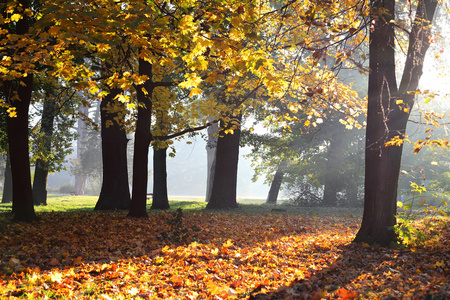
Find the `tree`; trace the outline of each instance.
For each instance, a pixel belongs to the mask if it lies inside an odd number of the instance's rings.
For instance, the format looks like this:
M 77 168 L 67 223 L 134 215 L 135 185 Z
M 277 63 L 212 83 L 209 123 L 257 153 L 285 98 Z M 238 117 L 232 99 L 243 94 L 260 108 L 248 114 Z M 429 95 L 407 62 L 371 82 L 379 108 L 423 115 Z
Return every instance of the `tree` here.
M 49 165 L 47 157 L 49 156 L 51 149 L 54 121 L 56 109 L 56 101 L 48 90 L 45 95 L 46 99 L 44 100 L 41 121 L 41 126 L 40 133 L 42 146 L 40 147 L 42 150 L 42 157 L 36 158 L 33 186 L 33 199 L 34 205 L 47 205 L 47 181 L 49 170 Z
M 161 148 L 153 148 L 153 199 L 151 209 L 169 209 L 170 207 L 168 199 L 167 186 L 167 172 L 166 167 L 167 147 L 163 147 Z
M 29 222 L 38 219 L 34 211 L 31 181 L 28 141 L 28 118 L 33 88 L 33 73 L 29 71 L 25 65 L 21 65 L 16 68 L 23 71 L 13 75 L 9 75 L 2 74 L 1 82 L 3 98 L 10 108 L 7 123 L 8 139 L 11 167 L 13 187 L 13 211 L 15 220 Z M 7 45 L 2 52 L 3 59 L 11 59 L 14 53 L 14 47 L 19 56 L 28 56 L 27 46 L 29 46 L 28 33 L 29 35 L 30 20 L 26 13 L 29 9 L 29 4 L 27 0 L 20 0 L 16 2 L 21 9 L 16 11 L 15 24 L 11 23 L 2 24 L 2 29 L 11 30 L 5 45 Z M 3 18 L 7 19 L 8 12 L 11 8 L 6 6 L 10 2 L 1 4 Z M 22 45 L 14 44 L 14 40 L 22 40 Z M 1 37 L 5 42 L 5 35 Z
M 103 179 L 100 195 L 94 210 L 103 210 L 128 209 L 130 204 L 130 194 L 128 182 L 127 153 L 127 145 L 128 141 L 125 128 L 125 114 L 126 116 L 125 104 L 114 100 L 123 91 L 114 87 L 101 101 L 101 139 L 102 143 Z
M 9 155 L 6 155 L 5 163 L 6 161 L 3 187 L 2 202 L 0 203 L 11 203 L 12 201 L 12 179 L 11 168 L 10 164 Z
M 372 10 L 369 54 L 371 71 L 369 75 L 367 124 L 366 135 L 366 151 L 364 213 L 362 223 L 354 241 L 385 246 L 397 241 L 393 227 L 396 223 L 396 217 L 397 191 L 402 151 L 402 142 L 385 148 L 386 143 L 396 138 L 402 140 L 405 136 L 406 125 L 415 99 L 414 92 L 417 88 L 422 72 L 425 55 L 430 44 L 431 26 L 433 18 L 437 5 L 437 1 L 431 0 L 418 0 L 414 19 L 409 35 L 408 51 L 401 81 L 398 87 L 396 79 L 395 42 L 395 0 L 386 0 L 384 1 L 371 1 Z
M 236 191 L 237 173 L 239 154 L 239 143 L 241 127 L 241 114 L 236 116 L 230 116 L 230 121 L 221 121 L 218 141 L 216 151 L 216 160 L 210 199 L 206 207 L 208 209 L 233 209 L 238 207 L 236 199 Z
M 284 174 L 285 174 L 285 169 L 287 166 L 287 161 L 282 161 L 282 162 L 278 164 L 276 171 L 273 177 L 273 178 L 266 201 L 266 203 L 270 203 L 273 204 L 277 203 L 278 196 L 282 182 Z

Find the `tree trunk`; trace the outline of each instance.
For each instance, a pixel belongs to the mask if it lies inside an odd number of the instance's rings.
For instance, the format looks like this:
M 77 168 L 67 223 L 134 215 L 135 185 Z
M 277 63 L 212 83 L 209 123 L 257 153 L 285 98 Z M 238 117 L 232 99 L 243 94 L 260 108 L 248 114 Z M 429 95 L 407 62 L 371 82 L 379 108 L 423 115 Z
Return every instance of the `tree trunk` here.
M 216 151 L 216 163 L 210 200 L 205 208 L 209 209 L 233 209 L 238 207 L 236 199 L 237 175 L 238 168 L 239 148 L 240 131 L 241 115 L 232 118 L 231 122 L 227 124 L 221 123 L 221 129 Z M 237 127 L 231 135 L 231 133 L 225 134 L 225 130 L 230 129 L 233 125 Z
M 126 112 L 124 104 L 114 99 L 122 90 L 114 89 L 102 99 L 100 108 L 101 110 L 101 127 L 102 149 L 103 175 L 102 185 L 100 195 L 94 210 L 104 210 L 127 209 L 130 207 L 130 193 L 128 181 L 127 154 L 127 143 L 128 141 L 124 125 Z
M 218 124 L 216 123 L 208 127 L 208 139 L 206 147 L 207 155 L 207 187 L 205 201 L 209 202 L 211 195 L 213 181 L 216 161 L 216 156 L 217 142 L 218 138 L 217 135 L 219 131 Z M 213 120 L 208 120 L 211 121 Z
M 55 113 L 55 101 L 52 95 L 47 92 L 45 101 L 43 105 L 43 109 L 41 121 L 41 127 L 40 131 L 43 135 L 42 148 L 45 159 L 37 158 L 35 166 L 35 171 L 33 185 L 33 199 L 34 205 L 47 205 L 47 182 L 49 170 L 48 169 L 48 163 L 47 158 L 51 151 L 51 147 L 52 145 L 51 141 L 53 134 L 53 128 Z
M 151 209 L 161 209 L 161 210 L 170 208 L 167 191 L 167 181 L 166 158 L 167 148 L 161 148 L 159 149 L 154 149 L 153 162 L 153 172 L 154 170 L 153 179 L 153 199 Z
M 343 179 L 339 177 L 339 170 L 341 161 L 342 149 L 341 150 L 342 142 L 342 137 L 337 135 L 332 135 L 330 141 L 327 153 L 327 160 L 325 176 L 324 188 L 324 192 L 322 200 L 322 206 L 330 207 L 334 207 L 338 206 L 337 193 L 339 190 L 340 184 Z
M 34 211 L 30 171 L 29 150 L 28 122 L 29 110 L 33 88 L 33 74 L 26 74 L 28 75 L 19 79 L 15 82 L 7 81 L 3 82 L 3 93 L 7 103 L 9 103 L 11 107 L 15 107 L 17 113 L 16 117 L 7 117 L 7 124 L 9 149 L 13 186 L 13 211 L 15 220 L 29 222 L 38 219 Z M 16 22 L 16 33 L 19 35 L 24 35 L 28 33 L 29 27 L 29 21 L 27 16 L 23 15 L 21 19 Z M 28 8 L 28 1 L 24 0 L 18 0 L 19 3 L 24 10 Z M 13 92 L 17 92 L 18 99 L 15 99 Z
M 282 161 L 278 166 L 271 184 L 266 202 L 266 203 L 275 204 L 277 203 L 277 200 L 279 192 L 282 182 L 284 174 L 285 169 L 287 165 L 286 161 Z
M 154 86 L 151 80 L 152 76 L 152 65 L 143 59 L 139 59 L 139 71 L 140 75 L 147 75 L 149 79 L 142 85 L 138 85 L 136 88 L 137 99 L 139 103 L 136 124 L 134 151 L 133 160 L 133 172 L 132 197 L 128 216 L 133 217 L 149 217 L 146 211 L 148 171 L 148 161 L 149 147 L 152 137 L 150 130 L 151 121 L 152 105 L 151 99 Z M 144 88 L 148 94 L 145 94 L 142 88 Z
M 77 159 L 79 164 L 81 168 L 83 167 L 81 162 L 83 153 L 86 147 L 87 126 L 86 122 L 83 117 L 89 115 L 89 108 L 80 104 L 79 111 L 80 117 L 78 118 L 77 131 L 78 135 L 77 144 Z M 86 178 L 83 172 L 78 172 L 75 176 L 75 182 L 74 187 L 75 191 L 74 191 L 76 195 L 84 195 L 85 193 L 86 182 Z
M 9 153 L 6 157 L 5 175 L 3 189 L 2 202 L 0 203 L 11 203 L 12 201 L 12 177 L 10 160 L 9 155 Z
M 437 1 L 419 0 L 414 24 L 411 30 L 408 53 L 400 87 L 397 91 L 395 68 L 394 23 L 390 22 L 393 18 L 395 10 L 395 0 L 386 0 L 373 3 L 375 9 L 383 8 L 388 12 L 380 17 L 374 16 L 370 38 L 370 66 L 371 72 L 369 76 L 367 130 L 366 135 L 366 149 L 364 213 L 361 227 L 355 238 L 354 242 L 363 242 L 387 246 L 398 240 L 393 228 L 396 223 L 396 212 L 397 192 L 402 150 L 402 146 L 393 146 L 385 147 L 385 143 L 389 141 L 396 136 L 404 137 L 409 114 L 414 104 L 414 96 L 407 92 L 416 90 L 422 73 L 424 56 L 429 46 L 430 25 L 437 5 Z M 396 103 L 401 99 L 408 109 L 406 111 Z

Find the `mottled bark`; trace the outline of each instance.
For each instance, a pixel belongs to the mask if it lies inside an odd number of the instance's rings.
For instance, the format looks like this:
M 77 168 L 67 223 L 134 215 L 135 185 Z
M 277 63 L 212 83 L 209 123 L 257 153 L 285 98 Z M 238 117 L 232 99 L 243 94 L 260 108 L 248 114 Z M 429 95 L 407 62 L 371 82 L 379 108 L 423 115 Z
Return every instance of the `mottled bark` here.
M 216 152 L 218 136 L 219 128 L 217 123 L 216 123 L 208 127 L 208 139 L 206 147 L 207 155 L 207 187 L 205 201 L 209 202 L 211 195 L 213 181 L 216 161 Z M 210 122 L 213 120 L 209 120 Z

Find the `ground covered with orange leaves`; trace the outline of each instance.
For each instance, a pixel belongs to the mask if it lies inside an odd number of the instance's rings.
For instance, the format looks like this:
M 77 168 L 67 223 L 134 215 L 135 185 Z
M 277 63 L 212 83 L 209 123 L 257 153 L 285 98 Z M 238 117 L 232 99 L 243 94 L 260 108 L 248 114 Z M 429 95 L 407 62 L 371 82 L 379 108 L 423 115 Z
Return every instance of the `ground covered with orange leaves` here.
M 123 213 L 46 213 L 40 215 L 43 220 L 30 224 L 3 222 L 0 227 L 0 298 L 60 299 L 259 299 L 450 299 L 449 266 L 450 259 L 449 226 L 443 227 L 437 238 L 416 249 L 389 249 L 351 243 L 360 223 L 360 218 L 347 215 L 292 215 L 281 211 L 263 214 L 213 213 L 201 211 L 178 214 L 167 212 L 150 213 L 149 219 L 130 219 Z

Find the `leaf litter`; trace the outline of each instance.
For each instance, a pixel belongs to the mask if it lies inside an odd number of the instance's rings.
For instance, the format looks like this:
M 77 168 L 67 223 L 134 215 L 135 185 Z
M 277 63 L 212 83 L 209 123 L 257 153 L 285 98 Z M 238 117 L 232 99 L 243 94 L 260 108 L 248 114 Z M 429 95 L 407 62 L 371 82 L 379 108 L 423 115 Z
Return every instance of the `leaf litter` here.
M 293 215 L 280 213 L 242 214 L 200 212 L 184 213 L 177 229 L 171 226 L 174 216 L 171 212 L 150 213 L 149 219 L 133 219 L 120 212 L 106 213 L 49 213 L 41 215 L 42 220 L 31 224 L 6 222 L 1 226 L 0 248 L 0 298 L 11 299 L 257 299 L 450 299 L 449 269 L 450 265 L 449 228 L 448 224 L 440 229 L 438 236 L 421 246 L 413 249 L 401 248 L 387 248 L 351 243 L 360 225 L 360 218 L 342 215 Z

